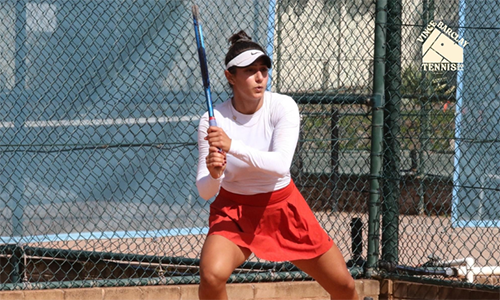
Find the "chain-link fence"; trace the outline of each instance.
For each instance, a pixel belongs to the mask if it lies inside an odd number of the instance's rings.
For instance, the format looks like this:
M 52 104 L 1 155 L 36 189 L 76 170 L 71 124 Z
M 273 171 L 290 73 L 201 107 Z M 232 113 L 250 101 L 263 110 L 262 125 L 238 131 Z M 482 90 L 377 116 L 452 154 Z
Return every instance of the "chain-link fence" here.
M 214 103 L 228 99 L 230 91 L 223 74 L 223 57 L 228 48 L 227 37 L 242 28 L 265 48 L 273 60 L 270 89 L 293 97 L 299 105 L 302 118 L 300 137 L 291 175 L 325 229 L 334 238 L 355 277 L 381 275 L 498 287 L 500 233 L 498 132 L 500 79 L 498 10 L 495 0 L 481 1 L 454 0 L 380 0 L 324 1 L 320 0 L 236 1 L 220 1 L 199 2 Z M 194 182 L 197 157 L 196 132 L 199 118 L 205 109 L 191 13 L 192 1 L 147 0 L 137 1 L 0 1 L 0 110 L 1 152 L 0 195 L 0 283 L 2 289 L 198 283 L 198 258 L 208 225 L 208 204 L 198 196 Z M 289 264 L 264 262 L 252 256 L 249 261 L 237 269 L 229 281 L 307 280 L 307 276 Z
M 500 216 L 498 148 L 500 72 L 497 61 L 499 57 L 499 32 L 498 19 L 500 12 L 497 1 L 453 1 L 425 0 L 421 1 L 388 1 L 385 94 L 386 98 L 384 132 L 385 151 L 384 156 L 381 239 L 381 260 L 390 263 L 385 265 L 388 270 L 406 275 L 416 274 L 449 280 L 456 280 L 498 287 L 500 270 L 499 234 Z

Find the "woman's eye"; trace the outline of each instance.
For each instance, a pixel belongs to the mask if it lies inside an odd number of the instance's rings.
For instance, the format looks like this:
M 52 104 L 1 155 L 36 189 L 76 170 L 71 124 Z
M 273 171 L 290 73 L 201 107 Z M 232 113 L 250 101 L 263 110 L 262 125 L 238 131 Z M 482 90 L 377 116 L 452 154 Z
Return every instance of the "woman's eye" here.
M 266 67 L 248 67 L 244 69 L 244 72 L 247 74 L 254 74 L 258 72 L 260 72 L 265 75 L 268 71 L 268 68 Z

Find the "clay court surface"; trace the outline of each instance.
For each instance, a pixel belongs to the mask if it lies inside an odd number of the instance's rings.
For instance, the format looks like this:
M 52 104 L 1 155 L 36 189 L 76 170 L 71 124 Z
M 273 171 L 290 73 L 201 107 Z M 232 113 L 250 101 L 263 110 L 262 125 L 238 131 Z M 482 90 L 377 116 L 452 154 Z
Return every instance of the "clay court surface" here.
M 427 261 L 429 255 L 434 255 L 444 260 L 472 257 L 476 260 L 476 266 L 497 265 L 500 260 L 500 252 L 495 246 L 500 235 L 499 228 L 453 228 L 449 217 L 429 216 L 400 216 L 399 235 L 399 263 L 410 266 L 416 266 Z M 154 238 L 137 238 L 98 240 L 97 239 L 29 244 L 32 246 L 48 248 L 120 253 L 191 258 L 198 258 L 204 239 L 206 235 L 185 235 Z M 368 222 L 368 214 L 351 214 L 335 212 L 331 213 L 317 212 L 316 214 L 319 221 L 333 238 L 341 250 L 346 260 L 351 259 L 351 247 L 350 222 L 353 217 L 361 218 L 363 223 L 363 257 L 366 257 Z M 250 260 L 258 260 L 251 256 Z

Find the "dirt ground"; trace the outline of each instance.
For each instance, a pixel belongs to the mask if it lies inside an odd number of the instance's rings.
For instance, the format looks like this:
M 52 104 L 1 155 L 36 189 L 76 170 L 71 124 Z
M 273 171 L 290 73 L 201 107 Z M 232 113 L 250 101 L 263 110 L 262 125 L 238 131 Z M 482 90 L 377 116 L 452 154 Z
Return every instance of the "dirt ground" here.
M 409 266 L 417 266 L 428 261 L 428 256 L 433 255 L 445 260 L 469 257 L 475 258 L 475 266 L 500 266 L 500 253 L 499 249 L 500 241 L 500 228 L 453 228 L 449 217 L 404 215 L 399 217 L 399 243 L 399 264 Z M 126 239 L 90 240 L 55 242 L 30 244 L 35 247 L 105 252 L 174 257 L 198 259 L 205 235 L 186 235 L 184 236 L 172 236 L 150 239 L 140 239 L 134 238 Z M 351 232 L 350 223 L 353 217 L 362 219 L 363 251 L 362 257 L 366 258 L 367 249 L 368 215 L 359 213 L 316 212 L 316 216 L 325 229 L 335 241 L 347 261 L 352 258 L 351 247 Z M 251 255 L 250 261 L 260 262 L 260 260 Z M 491 278 L 491 282 L 498 284 L 498 279 Z M 382 249 L 382 242 L 379 247 Z

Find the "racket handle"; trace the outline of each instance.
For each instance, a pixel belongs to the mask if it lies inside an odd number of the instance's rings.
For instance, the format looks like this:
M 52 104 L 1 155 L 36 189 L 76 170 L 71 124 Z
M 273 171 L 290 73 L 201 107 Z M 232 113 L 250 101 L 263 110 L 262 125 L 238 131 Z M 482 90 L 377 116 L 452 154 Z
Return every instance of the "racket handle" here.
M 209 126 L 216 126 L 217 128 L 217 123 L 215 117 L 209 117 Z M 218 148 L 219 152 L 220 153 L 224 153 L 224 151 L 220 148 Z
M 209 120 L 209 126 L 217 126 L 217 121 L 216 123 L 215 117 L 210 117 Z

